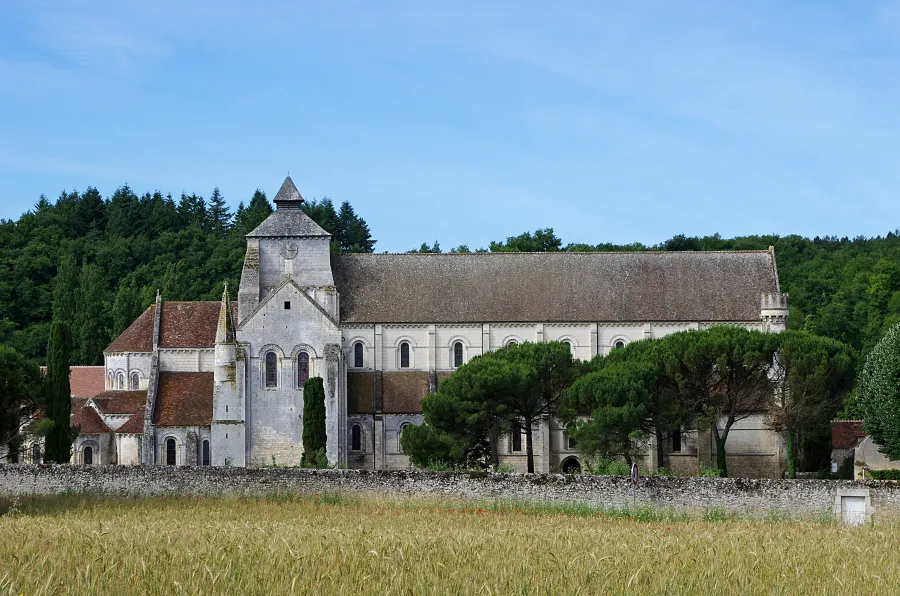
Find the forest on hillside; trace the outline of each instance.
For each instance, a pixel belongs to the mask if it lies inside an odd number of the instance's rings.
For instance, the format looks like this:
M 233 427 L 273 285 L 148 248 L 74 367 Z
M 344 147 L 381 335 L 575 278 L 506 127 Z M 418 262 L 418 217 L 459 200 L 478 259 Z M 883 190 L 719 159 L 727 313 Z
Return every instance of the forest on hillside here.
M 232 214 L 218 188 L 207 197 L 182 194 L 178 199 L 157 192 L 140 195 L 125 185 L 106 199 L 93 187 L 81 193 L 64 191 L 54 203 L 42 196 L 32 209 L 16 220 L 0 220 L 0 343 L 13 347 L 27 357 L 43 363 L 50 326 L 53 300 L 53 284 L 59 265 L 67 259 L 77 264 L 78 296 L 104 307 L 84 310 L 99 314 L 78 318 L 78 325 L 89 326 L 106 341 L 116 336 L 151 303 L 158 289 L 166 300 L 214 300 L 220 298 L 225 282 L 236 289 L 244 257 L 244 236 L 273 211 L 264 193 L 257 191 Z M 896 230 L 875 238 L 857 237 L 746 236 L 727 239 L 720 236 L 688 237 L 680 234 L 656 246 L 577 243 L 563 244 L 550 227 L 496 241 L 477 251 L 745 250 L 775 248 L 782 290 L 791 294 L 789 328 L 803 329 L 848 343 L 863 357 L 891 325 L 900 322 L 900 236 Z M 365 221 L 346 200 L 338 205 L 326 198 L 306 202 L 303 209 L 333 236 L 333 252 L 372 252 L 376 243 Z M 102 363 L 102 354 L 93 348 L 79 351 L 79 364 Z M 438 241 L 410 252 L 441 252 Z M 458 246 L 450 252 L 470 252 L 469 246 Z

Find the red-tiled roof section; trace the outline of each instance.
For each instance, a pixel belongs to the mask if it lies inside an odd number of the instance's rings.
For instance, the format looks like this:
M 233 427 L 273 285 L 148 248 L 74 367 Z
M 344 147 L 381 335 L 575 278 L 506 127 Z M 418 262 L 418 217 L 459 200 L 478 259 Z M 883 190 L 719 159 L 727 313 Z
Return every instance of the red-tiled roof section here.
M 137 412 L 142 409 L 146 402 L 147 390 L 135 391 L 129 391 L 113 390 L 111 391 L 105 391 L 95 396 L 94 401 L 104 414 L 132 414 Z
M 164 302 L 160 324 L 160 348 L 214 347 L 221 302 Z M 236 308 L 234 314 L 236 320 Z
M 107 353 L 114 352 L 151 352 L 153 344 L 153 332 L 155 312 L 155 305 L 152 305 L 137 319 L 103 351 Z
M 88 398 L 93 397 L 102 392 L 105 387 L 105 371 L 103 366 L 71 366 L 69 378 L 70 382 L 70 396 L 77 398 Z M 46 375 L 46 366 L 39 367 L 42 375 Z
M 73 427 L 79 427 L 80 434 L 101 434 L 111 432 L 111 429 L 106 425 L 93 407 L 86 405 L 86 400 L 74 399 L 72 401 L 71 420 L 70 425 Z
M 105 390 L 105 371 L 103 366 L 72 366 L 70 369 L 70 391 L 72 397 L 85 398 L 93 397 Z
M 143 434 L 144 430 L 144 408 L 142 407 L 138 412 L 133 415 L 121 426 L 116 431 L 117 433 L 124 434 Z
M 155 423 L 159 426 L 209 426 L 212 418 L 213 400 L 214 376 L 212 372 L 204 373 L 169 373 L 160 373 L 155 414 Z
M 860 420 L 840 420 L 831 422 L 832 440 L 832 449 L 847 449 L 854 448 L 861 439 L 868 435 L 864 428 L 864 422 Z

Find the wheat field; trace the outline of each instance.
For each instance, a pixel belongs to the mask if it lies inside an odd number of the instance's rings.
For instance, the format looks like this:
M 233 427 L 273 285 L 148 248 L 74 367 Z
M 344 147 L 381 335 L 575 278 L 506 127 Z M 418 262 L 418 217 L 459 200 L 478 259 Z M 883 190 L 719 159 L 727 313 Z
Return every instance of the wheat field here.
M 896 593 L 900 588 L 900 525 L 888 522 L 856 528 L 843 527 L 828 519 L 803 521 L 730 519 L 722 514 L 691 516 L 669 512 L 597 512 L 583 506 L 530 506 L 511 503 L 462 503 L 356 498 L 322 495 L 299 498 L 237 499 L 95 499 L 78 497 L 0 502 L 0 594 L 228 594 L 347 593 L 396 594 L 465 593 L 476 594 L 727 593 Z

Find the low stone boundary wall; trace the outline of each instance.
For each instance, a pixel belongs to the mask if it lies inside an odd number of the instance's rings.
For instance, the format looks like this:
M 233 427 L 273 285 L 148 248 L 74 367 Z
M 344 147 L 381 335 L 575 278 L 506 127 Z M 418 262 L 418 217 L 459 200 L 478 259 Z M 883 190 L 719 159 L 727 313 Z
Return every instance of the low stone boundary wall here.
M 584 476 L 430 472 L 417 470 L 376 472 L 355 470 L 328 470 L 189 467 L 22 465 L 0 465 L 0 497 L 79 493 L 126 496 L 151 496 L 174 495 L 205 496 L 237 495 L 260 496 L 276 493 L 303 494 L 338 492 L 405 497 L 413 496 L 587 503 L 596 506 L 623 506 L 632 504 L 632 488 L 630 478 L 615 476 Z M 682 509 L 718 508 L 734 512 L 776 512 L 794 515 L 817 514 L 839 510 L 842 495 L 865 496 L 868 513 L 900 515 L 900 483 L 887 481 L 782 480 L 726 478 L 647 477 L 641 479 L 636 490 L 637 504 Z

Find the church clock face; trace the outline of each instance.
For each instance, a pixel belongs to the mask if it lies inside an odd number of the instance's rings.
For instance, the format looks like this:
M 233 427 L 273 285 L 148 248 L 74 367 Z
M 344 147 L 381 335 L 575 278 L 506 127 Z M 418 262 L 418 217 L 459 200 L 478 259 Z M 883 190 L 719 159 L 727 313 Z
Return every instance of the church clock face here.
M 296 257 L 298 253 L 298 249 L 297 245 L 293 243 L 290 243 L 282 247 L 282 253 L 283 257 L 287 260 L 292 260 Z

